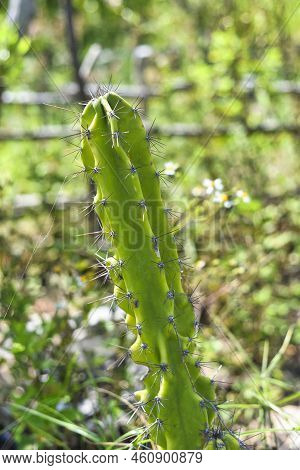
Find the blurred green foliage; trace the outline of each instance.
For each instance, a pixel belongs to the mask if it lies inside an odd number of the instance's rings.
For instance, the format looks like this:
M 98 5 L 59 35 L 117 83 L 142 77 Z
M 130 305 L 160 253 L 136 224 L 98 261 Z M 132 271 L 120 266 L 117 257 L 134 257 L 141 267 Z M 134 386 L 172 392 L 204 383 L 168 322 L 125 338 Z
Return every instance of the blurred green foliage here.
M 277 134 L 249 133 L 248 128 L 262 123 L 299 124 L 299 95 L 278 93 L 275 84 L 281 80 L 298 80 L 298 54 L 300 43 L 299 21 L 300 13 L 296 0 L 241 0 L 237 2 L 230 0 L 176 0 L 171 3 L 164 0 L 74 0 L 75 20 L 81 60 L 93 42 L 100 43 L 104 50 L 90 80 L 108 83 L 111 74 L 115 83 L 134 83 L 133 48 L 140 44 L 150 44 L 155 51 L 145 71 L 145 81 L 162 88 L 164 96 L 148 101 L 148 115 L 161 123 L 198 123 L 213 130 L 209 137 L 187 139 L 183 137 L 166 138 L 167 150 L 166 159 L 177 163 L 179 167 L 172 177 L 174 184 L 165 188 L 165 196 L 172 208 L 184 211 L 181 221 L 185 227 L 180 244 L 194 269 L 187 279 L 187 289 L 196 288 L 205 341 L 202 346 L 204 360 L 222 362 L 223 368 L 215 378 L 220 381 L 219 397 L 239 404 L 234 419 L 234 426 L 245 430 L 280 427 L 282 432 L 260 434 L 250 442 L 257 448 L 296 448 L 299 443 L 294 434 L 283 431 L 296 426 L 296 404 L 299 399 L 299 293 L 300 226 L 299 203 L 300 174 L 297 136 L 283 132 Z M 79 163 L 70 157 L 64 141 L 42 142 L 8 142 L 1 144 L 0 163 L 1 224 L 0 235 L 1 279 L 0 360 L 1 404 L 0 425 L 11 433 L 19 448 L 115 448 L 129 445 L 131 438 L 125 434 L 122 445 L 120 436 L 134 429 L 134 422 L 127 423 L 130 410 L 124 402 L 141 374 L 132 366 L 109 369 L 130 343 L 121 322 L 114 323 L 99 300 L 112 288 L 93 280 L 98 271 L 94 261 L 97 248 L 92 237 L 82 235 L 91 229 L 82 216 L 83 203 L 58 209 L 52 202 L 68 197 L 84 201 L 87 194 L 86 180 L 80 178 L 65 180 L 66 176 L 79 171 Z M 1 89 L 55 90 L 73 78 L 64 28 L 64 15 L 59 3 L 38 0 L 38 16 L 31 23 L 27 37 L 19 38 L 14 26 L 9 26 L 1 9 L 0 60 Z M 42 106 L 28 107 L 0 104 L 1 129 L 33 129 L 41 125 L 71 123 L 73 114 Z M 221 179 L 230 201 L 239 190 L 247 192 L 251 200 L 228 207 L 208 195 L 203 184 L 204 178 Z M 41 205 L 23 211 L 15 205 L 32 193 L 40 197 Z M 193 82 L 193 89 L 173 94 L 171 85 L 183 79 Z M 231 126 L 230 136 L 214 136 L 222 125 Z M 157 159 L 159 167 L 163 169 L 165 161 Z M 287 334 L 287 342 L 277 355 Z M 114 396 L 104 394 L 103 387 Z

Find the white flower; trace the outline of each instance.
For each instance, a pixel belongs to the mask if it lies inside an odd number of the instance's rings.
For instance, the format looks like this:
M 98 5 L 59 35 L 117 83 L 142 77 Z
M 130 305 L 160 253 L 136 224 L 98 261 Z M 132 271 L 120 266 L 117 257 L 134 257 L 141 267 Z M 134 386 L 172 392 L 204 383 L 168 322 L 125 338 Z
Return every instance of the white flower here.
M 203 181 L 203 185 L 205 188 L 207 194 L 212 194 L 214 190 L 213 181 L 211 179 L 205 178 Z
M 245 203 L 249 203 L 251 199 L 250 198 L 250 197 L 247 192 L 244 192 L 246 191 L 240 189 L 236 191 L 236 197 L 240 199 Z
M 209 195 L 213 193 L 218 191 L 218 192 L 222 191 L 224 187 L 221 178 L 218 178 L 214 180 L 208 179 L 210 178 L 205 178 L 203 181 L 203 185 L 205 188 L 207 194 Z
M 228 209 L 232 207 L 233 207 L 234 203 L 232 202 L 234 201 L 228 200 L 224 202 L 224 207 Z
M 165 175 L 170 176 L 170 177 L 175 176 L 176 172 L 179 168 L 179 165 L 176 163 L 172 161 L 169 161 L 164 164 L 165 171 L 164 169 L 164 171 Z
M 213 202 L 221 204 L 223 204 L 224 207 L 228 209 L 232 207 L 233 205 L 233 201 L 231 201 L 228 197 L 228 195 L 222 192 L 216 191 L 214 196 L 213 198 Z
M 218 191 L 216 192 L 215 193 L 213 198 L 213 202 L 217 203 L 221 203 L 225 201 L 226 199 L 223 197 L 227 195 L 224 195 L 224 193 L 222 193 Z
M 218 179 L 215 179 L 213 183 L 214 185 L 215 190 L 220 191 L 222 191 L 224 187 L 223 184 L 222 180 L 220 178 L 216 178 Z
M 36 313 L 34 313 L 30 315 L 29 320 L 25 325 L 26 331 L 30 332 L 34 332 L 40 335 L 43 333 L 43 329 L 42 324 L 43 323 L 41 317 Z

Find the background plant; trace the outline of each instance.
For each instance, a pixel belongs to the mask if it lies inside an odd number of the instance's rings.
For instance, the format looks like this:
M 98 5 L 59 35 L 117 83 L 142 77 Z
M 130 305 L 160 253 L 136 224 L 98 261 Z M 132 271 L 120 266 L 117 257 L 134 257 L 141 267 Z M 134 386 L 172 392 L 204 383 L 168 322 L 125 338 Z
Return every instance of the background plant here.
M 223 382 L 218 393 L 221 401 L 223 395 L 242 406 L 235 414 L 236 426 L 245 429 L 281 429 L 277 433 L 267 432 L 250 441 L 258 448 L 298 447 L 297 435 L 283 431 L 297 426 L 296 409 L 299 372 L 297 362 L 299 329 L 295 328 L 283 355 L 276 356 L 286 336 L 298 321 L 299 217 L 297 207 L 299 164 L 296 136 L 285 132 L 277 134 L 249 133 L 248 127 L 264 122 L 284 124 L 297 122 L 299 115 L 297 94 L 278 94 L 273 84 L 279 80 L 297 80 L 298 12 L 296 2 L 216 2 L 174 2 L 171 17 L 168 2 L 149 1 L 145 9 L 133 2 L 86 1 L 74 3 L 81 59 L 93 40 L 98 40 L 106 50 L 93 74 L 97 81 L 108 82 L 111 74 L 123 83 L 134 80 L 132 69 L 132 47 L 147 42 L 155 48 L 155 54 L 146 71 L 147 81 L 164 87 L 164 100 L 154 98 L 148 105 L 149 120 L 159 115 L 162 123 L 177 121 L 196 122 L 213 127 L 230 124 L 234 130 L 231 135 L 193 141 L 181 137 L 166 139 L 169 159 L 178 165 L 173 185 L 165 189 L 165 198 L 189 203 L 201 221 L 183 242 L 190 263 L 196 267 L 192 285 L 200 284 L 202 321 L 205 325 L 205 357 L 210 361 L 219 361 L 222 350 L 228 350 L 218 379 Z M 131 341 L 123 335 L 123 326 L 113 323 L 106 310 L 88 302 L 100 298 L 96 275 L 93 240 L 75 236 L 89 231 L 77 205 L 49 212 L 58 193 L 83 200 L 87 197 L 85 181 L 61 185 L 73 166 L 72 157 L 61 159 L 66 143 L 58 142 L 1 142 L 1 257 L 3 274 L 1 280 L 1 393 L 3 426 L 13 423 L 12 431 L 19 447 L 115 447 L 120 436 L 136 428 L 131 422 L 127 424 L 126 390 L 138 388 L 132 382 L 133 372 L 129 366 L 106 370 L 121 355 L 119 347 L 101 347 L 112 343 L 126 348 Z M 28 32 L 32 47 L 21 61 L 10 65 L 13 74 L 23 69 L 22 80 L 9 79 L 10 88 L 56 89 L 48 71 L 58 87 L 72 78 L 64 36 L 62 12 L 55 3 L 40 1 L 37 15 Z M 51 108 L 8 106 L 1 106 L 1 126 L 6 132 L 23 127 L 27 131 L 43 124 L 65 123 L 65 114 Z M 204 178 L 222 179 L 224 190 L 231 198 L 239 188 L 247 192 L 252 200 L 229 209 L 193 189 L 203 185 Z M 21 200 L 16 195 L 37 193 L 43 204 L 25 212 L 12 207 Z M 173 95 L 169 86 L 183 77 L 193 81 L 194 89 Z M 249 87 L 254 82 L 257 86 L 250 95 L 239 94 L 241 81 Z M 41 415 L 33 415 L 16 409 L 16 405 L 38 410 Z M 275 356 L 279 359 L 266 375 L 267 366 Z M 186 174 L 187 162 L 196 161 Z M 213 215 L 214 225 L 204 223 Z M 110 31 L 100 25 L 109 23 Z M 31 260 L 32 250 L 40 244 Z M 103 286 L 103 295 L 111 288 Z M 21 423 L 13 422 L 22 415 Z M 109 50 L 113 40 L 113 55 Z

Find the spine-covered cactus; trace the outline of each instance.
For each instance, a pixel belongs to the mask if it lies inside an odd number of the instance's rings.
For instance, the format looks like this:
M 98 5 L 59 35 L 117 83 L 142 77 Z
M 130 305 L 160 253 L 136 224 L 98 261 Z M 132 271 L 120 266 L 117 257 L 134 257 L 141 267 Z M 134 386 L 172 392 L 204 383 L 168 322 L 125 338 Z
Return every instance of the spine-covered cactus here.
M 161 174 L 155 167 L 151 150 L 152 138 L 146 131 L 137 108 L 131 105 L 115 93 L 107 92 L 96 98 L 92 98 L 85 107 L 81 116 L 81 156 L 85 171 L 94 181 L 97 192 L 93 202 L 93 207 L 101 222 L 103 232 L 112 245 L 113 256 L 105 261 L 106 267 L 115 286 L 114 301 L 125 311 L 127 327 L 135 333 L 135 340 L 128 352 L 132 360 L 148 367 L 148 373 L 144 379 L 145 389 L 136 392 L 137 406 L 147 414 L 148 424 L 146 432 L 160 449 L 240 448 L 241 443 L 223 423 L 215 397 L 213 381 L 202 373 L 202 359 L 196 351 L 198 325 L 195 321 L 192 300 L 182 289 L 182 261 L 178 255 L 173 231 L 169 224 L 169 210 L 165 208 L 161 197 L 160 180 Z

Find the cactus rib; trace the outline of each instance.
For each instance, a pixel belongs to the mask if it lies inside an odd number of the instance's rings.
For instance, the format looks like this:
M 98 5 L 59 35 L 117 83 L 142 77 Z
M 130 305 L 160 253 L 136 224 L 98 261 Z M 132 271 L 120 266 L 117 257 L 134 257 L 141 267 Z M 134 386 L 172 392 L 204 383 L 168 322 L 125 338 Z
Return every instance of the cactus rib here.
M 135 339 L 130 349 L 130 356 L 136 363 L 148 366 L 148 373 L 144 380 L 145 388 L 136 393 L 137 404 L 147 413 L 149 424 L 145 431 L 159 448 L 172 450 L 214 448 L 215 443 L 210 430 L 212 421 L 217 414 L 214 385 L 201 371 L 195 343 L 191 339 L 196 335 L 193 307 L 182 287 L 181 270 L 177 249 L 162 198 L 159 180 L 150 149 L 148 135 L 137 110 L 115 93 L 109 91 L 101 96 L 91 99 L 84 109 L 81 118 L 81 158 L 87 174 L 93 179 L 97 190 L 93 206 L 112 245 L 113 257 L 106 259 L 106 267 L 115 286 L 114 295 L 117 303 L 126 312 L 126 324 L 135 334 Z M 221 439 L 226 448 L 238 447 L 236 438 L 227 431 Z

